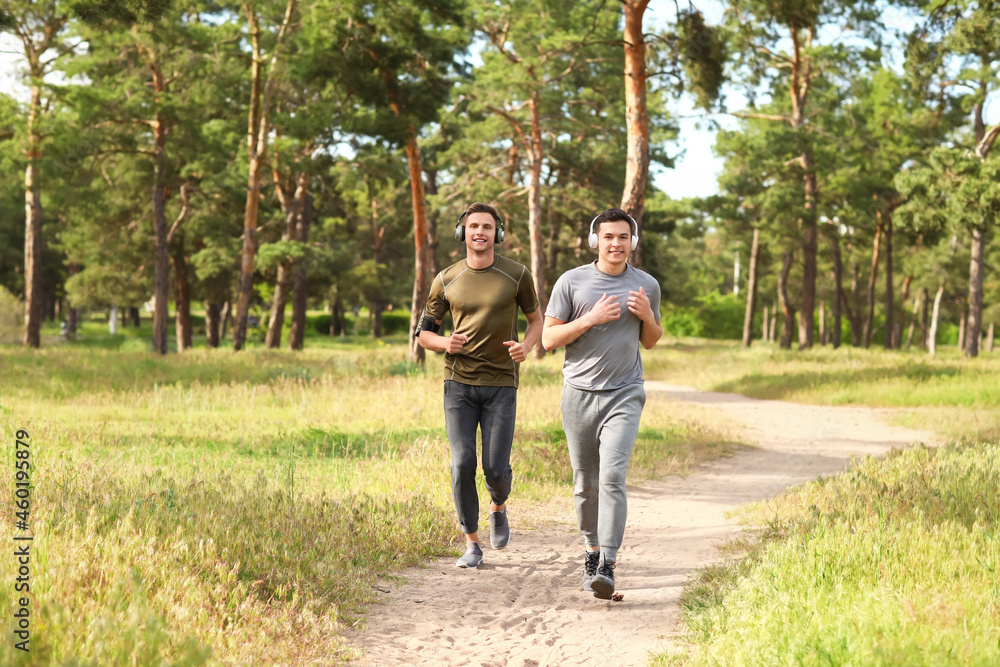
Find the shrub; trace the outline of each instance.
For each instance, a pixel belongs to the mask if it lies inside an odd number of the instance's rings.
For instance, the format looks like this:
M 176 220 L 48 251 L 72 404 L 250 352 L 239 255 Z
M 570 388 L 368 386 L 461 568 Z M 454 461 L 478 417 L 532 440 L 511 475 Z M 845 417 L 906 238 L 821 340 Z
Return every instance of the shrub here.
M 689 336 L 716 339 L 740 339 L 742 332 L 745 303 L 738 295 L 729 294 L 723 295 L 715 291 L 696 297 L 695 301 L 700 305 L 691 307 L 679 307 L 668 304 L 663 310 L 662 322 L 664 329 L 672 335 L 679 337 Z
M 686 307 L 679 307 L 668 304 L 663 310 L 662 323 L 663 329 L 670 334 L 677 337 L 702 337 L 703 326 L 696 308 Z

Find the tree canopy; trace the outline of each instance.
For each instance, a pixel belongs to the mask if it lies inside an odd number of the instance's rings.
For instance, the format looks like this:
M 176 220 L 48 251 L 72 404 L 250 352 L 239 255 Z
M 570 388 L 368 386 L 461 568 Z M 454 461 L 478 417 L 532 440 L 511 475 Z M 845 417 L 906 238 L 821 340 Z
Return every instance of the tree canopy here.
M 43 319 L 65 319 L 71 332 L 81 312 L 152 312 L 154 351 L 220 344 L 229 332 L 236 350 L 254 335 L 267 345 L 301 347 L 307 309 L 326 311 L 324 334 L 401 332 L 395 310 L 414 328 L 432 276 L 463 252 L 450 238 L 456 218 L 474 200 L 497 204 L 508 222 L 502 252 L 530 267 L 543 305 L 558 274 L 593 258 L 585 239 L 591 217 L 624 201 L 642 225 L 641 265 L 663 285 L 665 329 L 672 334 L 773 339 L 783 345 L 839 344 L 932 347 L 930 330 L 974 356 L 991 341 L 1000 295 L 996 272 L 1000 118 L 995 117 L 1000 57 L 1000 3 L 989 1 L 730 2 L 718 13 L 692 3 L 531 0 L 478 0 L 195 2 L 184 0 L 14 0 L 0 12 L 0 27 L 18 43 L 23 94 L 0 94 L 0 235 L 0 285 L 25 301 L 25 344 L 38 347 Z M 657 187 L 656 173 L 669 174 L 679 150 L 680 116 L 692 113 L 717 130 L 713 150 L 723 163 L 713 197 L 672 199 Z

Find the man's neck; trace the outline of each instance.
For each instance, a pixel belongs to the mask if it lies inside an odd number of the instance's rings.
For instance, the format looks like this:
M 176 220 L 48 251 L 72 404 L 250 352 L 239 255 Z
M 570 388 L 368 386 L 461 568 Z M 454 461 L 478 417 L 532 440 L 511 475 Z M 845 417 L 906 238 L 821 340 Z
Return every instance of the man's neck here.
M 619 265 L 609 265 L 599 258 L 598 258 L 595 263 L 596 268 L 603 273 L 610 275 L 619 275 L 626 272 L 628 265 L 626 261 Z
M 492 249 L 487 252 L 481 253 L 468 252 L 466 260 L 470 268 L 475 269 L 482 269 L 489 268 L 494 263 L 495 257 L 495 251 Z

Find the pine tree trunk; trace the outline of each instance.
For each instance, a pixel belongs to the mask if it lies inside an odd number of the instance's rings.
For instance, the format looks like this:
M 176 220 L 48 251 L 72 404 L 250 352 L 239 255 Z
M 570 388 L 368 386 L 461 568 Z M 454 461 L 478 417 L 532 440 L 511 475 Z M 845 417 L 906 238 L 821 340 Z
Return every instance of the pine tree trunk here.
M 371 330 L 372 337 L 378 339 L 382 337 L 382 315 L 384 304 L 381 299 L 377 299 L 372 301 L 370 306 L 372 323 Z
M 26 216 L 25 231 L 24 266 L 25 292 L 25 320 L 24 345 L 35 348 L 40 347 L 40 333 L 43 315 L 41 256 L 42 252 L 42 210 L 39 172 L 41 161 L 41 136 L 37 127 L 42 113 L 41 88 L 41 76 L 44 72 L 38 64 L 37 57 L 33 60 L 29 59 L 32 76 L 31 93 L 27 129 L 27 165 L 25 169 L 25 210 Z
M 206 318 L 206 347 L 211 348 L 218 348 L 220 343 L 220 326 L 221 308 L 219 302 L 205 302 Z
M 988 326 L 986 338 L 983 346 L 985 351 L 989 352 L 993 352 L 994 340 L 994 323 L 990 322 Z
M 441 270 L 440 262 L 438 258 L 438 249 L 440 245 L 440 236 L 438 230 L 438 216 L 432 209 L 428 214 L 427 231 L 427 254 L 430 264 L 430 268 L 428 272 L 431 281 Z M 434 196 L 438 194 L 437 178 L 438 170 L 429 170 L 425 169 L 426 179 L 426 194 L 429 196 Z
M 921 308 L 920 331 L 920 344 L 923 349 L 927 349 L 928 345 L 929 320 L 930 314 L 930 300 L 928 288 L 921 289 Z
M 891 206 L 884 215 L 885 263 L 885 291 L 884 298 L 885 320 L 884 346 L 887 350 L 895 348 L 894 339 L 896 330 L 894 313 L 895 309 L 894 288 L 892 234 L 893 230 L 893 211 Z
M 875 286 L 877 279 L 877 274 L 880 251 L 880 239 L 882 232 L 881 214 L 879 213 L 880 221 L 878 224 L 873 244 L 873 250 L 871 268 L 868 284 L 867 295 L 867 307 L 863 330 L 864 348 L 870 347 L 873 329 L 873 325 L 875 298 Z
M 260 193 L 261 158 L 253 150 L 250 157 L 243 231 L 244 235 L 241 257 L 241 270 L 238 288 L 236 314 L 233 334 L 234 350 L 239 351 L 243 349 L 246 339 L 249 310 L 251 304 L 255 256 L 257 245 L 256 241 L 257 221 Z
M 899 319 L 895 322 L 892 343 L 894 349 L 900 349 L 902 345 L 903 318 L 905 314 L 905 306 L 910 297 L 910 287 L 914 277 L 910 275 L 905 277 L 901 287 L 900 308 L 901 311 Z M 916 305 L 914 305 L 914 315 L 911 315 L 909 327 L 911 330 L 915 317 Z
M 834 224 L 830 234 L 832 264 L 832 277 L 834 284 L 834 296 L 832 306 L 832 317 L 833 321 L 830 341 L 834 349 L 838 349 L 841 345 L 842 329 L 842 307 L 845 297 L 842 283 L 843 275 L 843 269 L 839 238 L 839 232 Z
M 256 12 L 248 3 L 244 6 L 247 16 L 252 48 L 251 71 L 251 87 L 249 104 L 247 141 L 249 165 L 243 229 L 243 243 L 241 253 L 241 271 L 237 291 L 236 319 L 233 332 L 234 350 L 241 351 L 246 339 L 247 321 L 250 305 L 256 246 L 256 227 L 260 193 L 260 174 L 262 166 L 262 160 L 258 153 L 258 140 L 261 118 L 261 103 L 263 83 L 263 60 L 260 48 L 260 27 Z
M 282 42 L 289 29 L 297 0 L 287 0 L 283 21 L 272 49 L 266 83 L 263 80 L 263 59 L 260 48 L 261 36 L 258 16 L 250 2 L 244 2 L 244 9 L 247 15 L 252 48 L 250 110 L 248 116 L 248 165 L 247 190 L 243 227 L 244 235 L 241 256 L 241 272 L 238 287 L 236 314 L 233 333 L 234 351 L 241 351 L 245 345 L 249 311 L 251 304 L 256 247 L 257 223 L 261 189 L 261 171 L 266 160 L 270 133 L 271 107 L 277 84 L 278 76 L 277 71 Z
M 799 157 L 799 164 L 803 171 L 803 182 L 806 214 L 801 220 L 801 242 L 803 250 L 803 270 L 799 322 L 799 350 L 813 346 L 815 296 L 816 292 L 817 262 L 818 201 L 819 193 L 814 157 L 810 150 L 803 150 Z M 814 32 L 813 27 L 801 27 L 789 21 L 788 27 L 792 45 L 792 57 L 788 64 L 790 69 L 789 93 L 791 100 L 791 124 L 793 129 L 798 133 L 807 131 L 807 104 L 812 81 L 811 45 Z
M 966 349 L 967 333 L 967 324 L 969 312 L 969 308 L 967 303 L 964 303 L 963 306 L 959 321 L 958 349 L 962 350 Z
M 330 336 L 346 336 L 347 327 L 345 310 L 343 306 L 342 299 L 336 285 L 334 285 L 334 299 L 332 307 L 332 314 Z
M 152 345 L 155 352 L 164 355 L 168 353 L 168 308 L 169 286 L 169 265 L 168 228 L 165 215 L 165 199 L 166 157 L 165 150 L 166 124 L 158 119 L 154 126 L 154 181 L 152 191 L 152 206 L 155 246 L 154 275 L 154 303 Z
M 786 251 L 783 255 L 783 263 L 778 283 L 778 294 L 783 316 L 783 324 L 779 346 L 784 349 L 790 349 L 795 321 L 795 310 L 791 305 L 788 298 L 787 289 L 788 277 L 791 269 L 794 253 L 790 251 Z
M 37 160 L 30 160 L 25 172 L 26 214 L 24 264 L 25 282 L 25 322 L 24 345 L 35 348 L 40 347 L 40 333 L 43 316 L 41 259 L 42 249 L 42 210 L 40 189 L 35 180 L 37 172 Z
M 747 294 L 747 301 L 744 322 L 742 344 L 744 348 L 749 348 L 752 341 L 753 322 L 755 314 L 757 297 L 757 280 L 759 249 L 759 238 L 760 230 L 754 227 L 749 260 Z
M 541 174 L 544 158 L 542 138 L 539 91 L 534 89 L 529 102 L 531 122 L 531 141 L 529 153 L 530 173 L 528 188 L 528 223 L 530 242 L 531 268 L 536 293 L 539 303 L 539 312 L 544 313 L 547 305 L 546 266 L 542 226 L 541 187 Z M 546 354 L 543 345 L 537 345 L 534 350 L 535 359 L 540 359 Z
M 289 338 L 289 348 L 293 350 L 303 349 L 305 332 L 307 322 L 306 317 L 308 290 L 308 271 L 305 262 L 296 262 L 293 289 L 293 304 L 292 323 Z M 307 245 L 312 213 L 312 196 L 307 192 L 304 197 L 300 219 L 297 228 L 297 241 L 303 245 Z
M 232 299 L 227 299 L 224 303 L 221 318 L 221 322 L 220 343 L 225 340 L 227 331 L 231 324 L 232 314 Z
M 280 347 L 282 330 L 284 323 L 284 317 L 288 299 L 288 295 L 291 289 L 293 270 L 290 262 L 282 261 L 278 265 L 276 282 L 265 340 L 265 347 L 269 349 L 276 349 Z
M 627 143 L 625 183 L 621 206 L 635 220 L 638 231 L 642 228 L 645 198 L 648 180 L 649 157 L 649 121 L 647 107 L 646 45 L 643 29 L 643 17 L 650 0 L 623 0 L 624 20 L 624 45 L 625 67 L 624 71 Z M 643 262 L 641 230 L 639 232 L 640 242 L 631 257 L 632 266 L 641 267 Z
M 933 308 L 927 342 L 927 347 L 930 355 L 936 355 L 936 340 L 940 309 L 940 305 L 944 292 L 944 287 L 942 284 L 938 289 L 934 301 Z
M 915 331 L 919 313 L 921 301 L 921 297 L 919 295 L 914 298 L 910 321 L 905 344 L 906 349 L 910 349 Z
M 973 229 L 969 277 L 968 315 L 966 344 L 964 350 L 967 357 L 978 357 L 980 335 L 982 328 L 983 294 L 983 277 L 984 257 L 987 235 L 985 229 Z
M 845 294 L 843 304 L 851 326 L 852 342 L 852 346 L 859 347 L 862 345 L 863 335 L 862 312 L 860 288 L 860 271 L 857 262 L 852 262 L 851 277 L 850 299 Z
M 803 166 L 807 173 L 804 175 L 807 216 L 802 222 L 803 276 L 799 318 L 799 350 L 812 347 L 814 340 L 814 318 L 817 272 L 817 230 L 818 215 L 817 210 L 818 186 L 811 153 L 807 152 L 802 155 Z
M 769 307 L 766 303 L 763 308 L 762 319 L 762 331 L 761 340 L 765 342 L 769 340 Z
M 289 258 L 279 262 L 268 328 L 265 339 L 265 346 L 269 349 L 276 349 L 280 347 L 286 306 L 294 277 L 295 262 Z M 282 237 L 283 241 L 297 241 L 297 230 L 303 202 L 310 178 L 307 172 L 302 172 L 297 176 L 295 189 L 289 200 L 285 190 L 280 183 L 276 183 L 284 218 L 284 228 Z
M 425 359 L 425 351 L 416 340 L 415 333 L 428 297 L 430 284 L 434 276 L 430 274 L 433 267 L 427 242 L 427 224 L 422 162 L 416 136 L 416 129 L 411 126 L 407 131 L 406 153 L 409 170 L 413 216 L 415 267 L 414 281 L 411 302 L 411 312 L 408 341 L 409 347 L 408 359 L 412 362 L 422 364 Z M 379 313 L 379 326 L 381 322 L 381 313 Z
M 174 245 L 171 255 L 171 262 L 174 271 L 175 291 L 175 325 L 177 341 L 177 351 L 181 352 L 192 347 L 193 336 L 190 309 L 190 297 L 191 291 L 188 277 L 186 259 L 184 253 L 183 235 L 181 236 Z
M 76 332 L 80 319 L 80 312 L 77 308 L 73 307 L 67 297 L 66 320 L 66 335 L 71 336 Z M 80 272 L 80 266 L 74 263 L 67 264 L 67 273 L 69 278 Z
M 824 299 L 820 301 L 819 312 L 819 329 L 820 343 L 824 346 L 828 344 L 828 332 L 826 324 L 826 301 Z

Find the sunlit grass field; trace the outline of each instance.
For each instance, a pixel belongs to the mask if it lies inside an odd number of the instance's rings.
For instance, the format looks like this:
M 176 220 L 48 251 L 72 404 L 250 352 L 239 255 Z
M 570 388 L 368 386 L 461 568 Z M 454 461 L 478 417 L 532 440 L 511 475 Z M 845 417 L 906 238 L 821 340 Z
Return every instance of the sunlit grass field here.
M 824 404 L 864 404 L 898 409 L 894 422 L 934 429 L 955 443 L 938 449 L 911 448 L 882 460 L 866 459 L 850 472 L 792 489 L 778 499 L 751 505 L 738 516 L 753 532 L 730 546 L 733 555 L 727 564 L 706 570 L 687 588 L 683 602 L 690 646 L 685 654 L 655 656 L 653 664 L 712 666 L 748 665 L 983 666 L 1000 664 L 1000 442 L 1000 354 L 985 352 L 974 361 L 949 348 L 930 358 L 926 353 L 822 348 L 804 352 L 786 352 L 767 345 L 741 351 L 735 344 L 669 340 L 647 368 L 647 376 L 699 387 L 765 398 Z
M 98 328 L 67 344 L 49 337 L 41 350 L 0 347 L 4 384 L 0 405 L 8 499 L 14 501 L 15 431 L 28 431 L 31 456 L 31 652 L 21 653 L 10 640 L 0 644 L 0 664 L 340 664 L 351 656 L 341 638 L 344 626 L 362 620 L 377 579 L 438 556 L 459 554 L 459 533 L 450 494 L 449 449 L 444 432 L 441 359 L 431 354 L 424 369 L 407 363 L 405 339 L 310 339 L 304 352 L 270 351 L 253 344 L 245 351 L 195 349 L 162 357 L 150 353 L 140 328 L 109 337 Z M 559 414 L 561 354 L 523 364 L 513 462 L 516 482 L 510 503 L 515 530 L 541 525 L 553 512 L 571 507 L 571 476 Z M 735 446 L 727 426 L 705 412 L 649 402 L 630 472 L 632 481 L 685 470 L 694 463 L 725 454 Z M 13 585 L 0 586 L 0 608 L 17 609 Z M 13 582 L 18 564 L 12 557 L 0 559 L 2 581 Z M 3 502 L 2 520 L 14 530 L 13 502 Z
M 809 484 L 775 500 L 750 506 L 741 520 L 758 528 L 760 538 L 732 563 L 707 570 L 686 592 L 683 602 L 693 647 L 685 660 L 662 660 L 663 664 L 708 665 L 762 665 L 983 666 L 1000 664 L 1000 536 L 996 535 L 1000 513 L 1000 445 L 994 442 L 938 449 L 914 448 L 884 460 L 867 459 L 851 472 Z
M 441 359 L 431 354 L 424 369 L 406 362 L 405 339 L 309 337 L 304 352 L 268 351 L 252 340 L 246 351 L 195 349 L 162 357 L 149 353 L 148 326 L 108 336 L 103 324 L 89 323 L 75 342 L 62 342 L 50 331 L 42 350 L 0 347 L 4 384 L 0 405 L 9 498 L 14 499 L 15 431 L 29 431 L 32 459 L 31 653 L 23 654 L 9 641 L 0 644 L 2 664 L 340 664 L 351 656 L 341 638 L 344 626 L 362 621 L 377 580 L 411 565 L 460 551 L 448 476 L 449 451 L 443 428 Z M 968 360 L 950 349 L 931 359 L 927 354 L 846 349 L 785 352 L 771 346 L 666 339 L 645 357 L 648 378 L 774 399 L 898 407 L 897 421 L 939 430 L 962 444 L 953 448 L 908 451 L 885 462 L 866 461 L 853 473 L 806 486 L 746 514 L 761 534 L 731 565 L 706 572 L 686 597 L 691 648 L 686 656 L 653 660 L 702 664 L 993 664 L 1000 641 L 995 526 L 999 459 L 996 443 L 1000 355 Z M 523 365 L 514 455 L 515 483 L 511 506 L 516 529 L 528 530 L 571 505 L 571 478 L 559 414 L 561 353 Z M 728 453 L 736 444 L 729 425 L 710 412 L 649 400 L 630 472 L 631 481 L 685 471 L 690 465 Z M 0 587 L 0 606 L 16 609 L 13 586 Z M 13 582 L 17 563 L 0 558 L 0 577 Z M 5 501 L 2 521 L 14 526 L 14 505 Z

